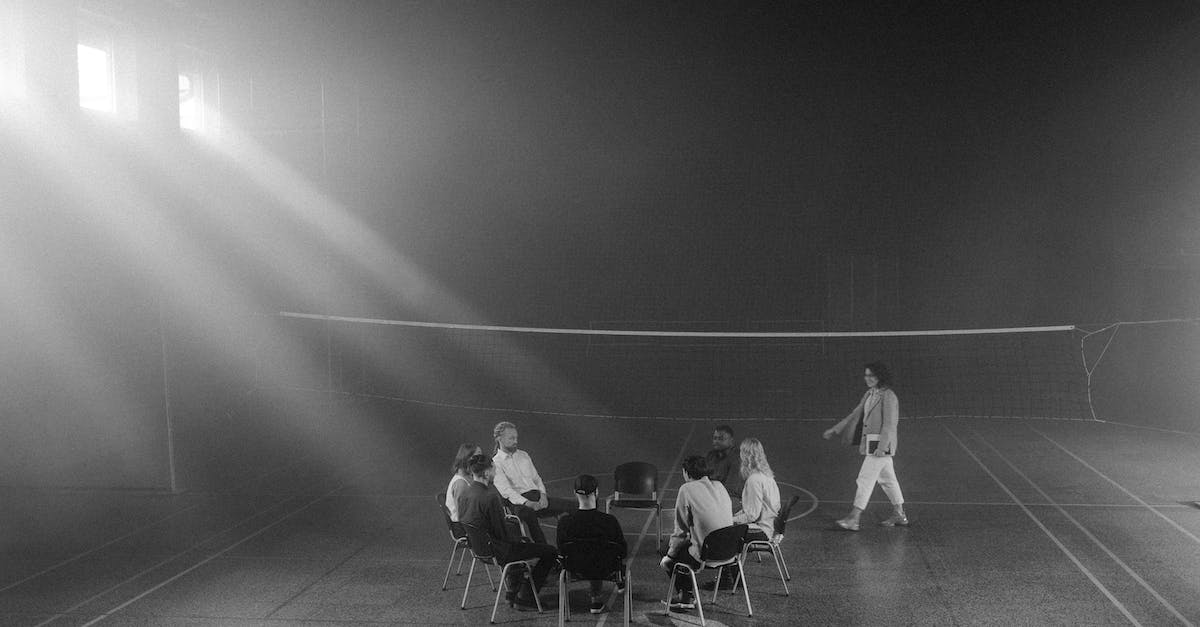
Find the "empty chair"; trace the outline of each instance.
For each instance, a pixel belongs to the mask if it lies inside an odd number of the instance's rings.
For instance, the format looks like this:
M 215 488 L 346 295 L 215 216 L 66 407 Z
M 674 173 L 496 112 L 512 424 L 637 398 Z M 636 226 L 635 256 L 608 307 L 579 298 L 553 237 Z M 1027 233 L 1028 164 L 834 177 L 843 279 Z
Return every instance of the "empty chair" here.
M 523 568 L 528 572 L 532 572 L 533 565 L 538 559 L 516 560 L 505 563 L 501 563 L 494 550 L 491 539 L 485 530 L 470 524 L 464 524 L 470 549 L 473 559 L 460 608 L 466 610 L 466 600 L 476 563 L 484 563 L 485 569 L 490 565 L 501 567 L 501 587 L 492 586 L 496 589 L 496 595 L 490 622 L 494 623 L 501 594 L 507 586 L 506 576 L 511 568 Z M 540 600 L 531 580 L 527 579 L 531 589 L 539 614 L 542 610 Z
M 790 574 L 779 546 L 784 536 L 786 524 L 792 508 L 799 500 L 799 496 L 793 495 L 786 505 L 781 508 L 774 522 L 774 532 L 771 538 L 764 540 L 753 540 L 746 542 L 743 548 L 741 558 L 744 564 L 749 553 L 759 553 L 761 562 L 761 552 L 769 552 L 774 560 L 782 580 L 786 595 L 791 595 L 786 582 L 790 580 Z M 740 580 L 744 580 L 745 574 L 743 570 Z M 735 594 L 737 587 L 737 580 L 733 590 Z
M 442 591 L 447 590 L 448 578 L 457 555 L 459 564 L 455 575 L 461 575 L 461 569 L 463 561 L 469 549 L 469 544 L 465 528 L 462 524 L 451 519 L 450 513 L 445 504 L 445 493 L 439 493 L 436 497 L 452 540 L 454 542 L 444 578 Z M 489 582 L 491 582 L 490 570 L 488 572 Z
M 603 540 L 579 540 L 565 543 L 561 550 L 562 569 L 559 576 L 559 624 L 562 625 L 570 616 L 568 583 L 572 582 L 600 580 L 611 581 L 623 587 L 623 619 L 626 626 L 630 625 L 632 596 L 628 568 L 623 559 L 624 547 L 617 543 Z
M 742 552 L 748 528 L 747 524 L 738 524 L 713 531 L 706 536 L 700 551 L 700 559 L 703 569 L 716 568 L 718 581 L 725 566 L 738 565 L 740 574 L 744 567 L 742 563 Z M 669 606 L 671 593 L 675 590 L 675 578 L 681 574 L 685 574 L 691 578 L 696 604 L 701 620 L 702 625 L 706 624 L 696 576 L 697 571 L 683 562 L 676 562 L 672 570 L 668 590 L 668 598 L 666 602 Z M 748 616 L 752 616 L 752 609 L 747 586 L 743 580 L 742 587 L 747 605 Z M 715 586 L 712 601 L 715 603 L 719 586 Z M 735 590 L 737 585 L 735 580 Z
M 613 507 L 640 510 L 654 510 L 657 524 L 657 545 L 660 550 L 662 546 L 662 526 L 661 517 L 662 509 L 657 490 L 658 472 L 655 465 L 644 462 L 629 462 L 618 465 L 614 471 L 614 493 L 606 499 L 606 512 L 610 514 Z

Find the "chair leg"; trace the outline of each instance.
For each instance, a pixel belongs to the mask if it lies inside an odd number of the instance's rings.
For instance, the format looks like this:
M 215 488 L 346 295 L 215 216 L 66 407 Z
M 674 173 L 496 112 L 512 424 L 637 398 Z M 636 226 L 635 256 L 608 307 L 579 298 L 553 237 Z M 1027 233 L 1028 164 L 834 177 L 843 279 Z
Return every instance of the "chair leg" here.
M 459 562 L 458 567 L 456 571 L 456 576 L 460 576 L 462 573 L 462 567 L 465 557 L 469 550 L 468 546 L 464 544 L 462 547 L 462 551 L 459 555 Z
M 490 590 L 495 591 L 497 587 L 490 573 L 490 565 L 485 562 L 484 565 L 485 572 L 487 575 L 489 582 Z
M 699 593 L 699 589 L 695 571 L 690 568 L 687 569 L 691 579 L 693 587 L 693 597 L 696 601 L 696 605 L 701 621 L 702 626 L 706 625 L 702 603 Z
M 733 589 L 731 590 L 731 594 L 736 594 L 738 586 L 742 581 L 744 574 L 739 572 L 739 576 L 735 578 Z M 745 545 L 741 553 L 741 561 L 744 563 L 748 554 L 748 545 Z
M 790 596 L 790 591 L 787 585 L 787 577 L 785 576 L 781 560 L 783 559 L 777 546 L 771 545 L 772 553 L 771 551 L 772 556 L 775 561 L 777 569 L 780 575 L 785 591 L 785 596 Z
M 632 587 L 631 574 L 627 565 L 624 576 L 624 604 L 623 615 L 625 627 L 629 626 L 631 622 Z
M 450 571 L 454 564 L 454 560 L 460 544 L 456 541 L 452 548 L 452 550 L 447 567 L 443 582 L 442 590 L 444 591 L 447 589 L 448 579 Z
M 559 576 L 558 592 L 559 604 L 559 623 L 560 627 L 566 622 L 570 620 L 569 596 L 566 584 L 567 571 L 561 570 Z
M 529 576 L 528 582 L 539 614 L 543 612 L 543 609 L 540 602 L 540 596 L 532 578 L 532 565 L 528 562 L 524 562 L 525 567 L 528 572 Z
M 749 595 L 747 582 L 743 579 L 742 583 L 742 587 L 747 605 L 748 613 L 748 617 L 752 617 L 752 608 Z M 738 577 L 741 578 L 744 567 L 744 562 L 740 559 L 738 560 L 739 572 Z
M 779 550 L 779 557 L 782 564 L 785 577 L 785 579 L 789 581 L 791 580 L 790 571 L 787 564 L 785 559 L 783 557 L 781 548 Z
M 669 579 L 669 583 L 667 599 L 663 602 L 668 606 L 668 617 L 669 615 L 669 610 L 671 599 L 676 592 L 675 583 L 677 575 L 677 571 L 673 566 L 671 572 Z M 627 581 L 627 592 L 629 589 Z
M 469 591 L 476 563 L 478 560 L 473 559 L 468 574 L 468 578 L 464 590 L 461 605 L 461 609 L 466 609 L 466 602 L 467 594 Z
M 660 505 L 656 510 L 657 535 L 656 538 L 656 548 L 660 550 L 662 549 L 662 520 L 661 516 L 662 512 Z
M 713 596 L 712 601 L 715 605 L 720 586 L 721 576 L 723 573 L 723 567 L 718 567 L 717 574 L 714 586 L 714 592 Z M 736 580 L 735 585 L 736 587 Z
M 499 601 L 502 591 L 502 590 L 506 588 L 506 584 L 505 584 L 498 587 L 491 616 L 489 623 L 494 624 Z M 502 582 L 506 582 L 508 569 L 518 562 L 511 562 L 505 565 L 501 570 L 501 576 Z

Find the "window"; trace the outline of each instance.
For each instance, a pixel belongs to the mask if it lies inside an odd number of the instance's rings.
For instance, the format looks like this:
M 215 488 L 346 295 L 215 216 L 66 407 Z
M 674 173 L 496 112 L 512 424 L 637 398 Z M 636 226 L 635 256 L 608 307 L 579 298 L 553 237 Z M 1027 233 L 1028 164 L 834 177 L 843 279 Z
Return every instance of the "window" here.
M 181 73 L 178 78 L 179 86 L 180 128 L 188 130 L 198 131 L 203 129 L 204 124 L 203 91 L 203 84 L 200 76 L 196 74 Z
M 80 107 L 107 112 L 115 112 L 114 77 L 110 51 L 106 48 L 100 48 L 80 43 L 78 47 L 78 63 Z
M 81 10 L 78 24 L 77 61 L 80 108 L 111 113 L 128 120 L 136 119 L 137 115 L 135 44 L 132 27 L 102 15 Z
M 23 37 L 18 10 L 15 4 L 0 2 L 0 99 L 25 96 L 25 54 Z
M 215 131 L 219 119 L 218 78 L 214 63 L 209 55 L 200 49 L 185 45 L 180 47 L 178 55 L 179 65 L 178 77 L 179 99 L 179 123 L 181 129 L 198 132 L 206 132 Z

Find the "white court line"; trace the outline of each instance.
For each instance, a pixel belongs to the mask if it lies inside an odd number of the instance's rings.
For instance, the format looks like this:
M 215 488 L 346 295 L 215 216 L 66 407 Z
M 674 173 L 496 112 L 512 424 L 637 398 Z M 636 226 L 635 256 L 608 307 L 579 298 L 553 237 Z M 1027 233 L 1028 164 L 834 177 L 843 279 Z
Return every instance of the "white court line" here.
M 1112 479 L 1047 435 L 1031 427 L 1027 427 L 1050 442 L 1084 466 L 1098 475 L 1141 505 L 1196 542 L 1200 545 L 1200 538 L 1195 535 L 1159 511 L 1154 507 Z
M 633 563 L 644 540 L 648 530 L 655 517 L 660 515 L 656 512 L 650 512 L 633 547 L 628 553 L 627 569 L 631 574 L 631 580 Z M 667 478 L 665 485 L 669 485 L 672 479 L 677 473 L 676 469 L 680 468 L 683 459 L 687 451 L 688 445 L 696 430 L 696 423 L 692 423 L 688 433 L 684 440 L 676 459 L 672 466 Z M 604 625 L 609 614 L 605 613 L 601 615 L 595 626 L 600 627 Z M 658 503 L 661 505 L 666 493 L 666 486 L 660 491 Z M 674 518 L 672 516 L 671 529 L 674 530 Z M 625 585 L 633 585 L 630 580 Z M 610 595 L 610 604 L 612 599 L 614 595 Z M 632 616 L 632 607 L 629 612 Z M 668 535 L 668 548 L 670 540 Z
M 960 446 L 984 471 L 1022 510 L 1076 566 L 1114 605 L 1133 625 L 1141 626 L 1141 624 L 1129 611 L 1082 563 L 1048 527 L 1012 492 L 1004 482 L 997 477 L 948 426 L 942 426 Z
M 169 520 L 201 506 L 201 503 L 197 503 L 137 528 L 123 535 L 49 566 L 20 580 L 0 588 L 0 593 L 5 592 L 64 566 L 72 563 Z M 291 462 L 255 477 L 243 484 L 244 486 L 262 479 L 280 470 L 294 466 L 298 462 Z M 188 492 L 185 494 L 198 494 Z
M 1178 619 L 1185 625 L 1194 626 L 1194 624 L 1185 617 L 1140 576 L 1093 534 L 1063 508 L 1056 503 L 1053 498 L 989 442 L 978 432 L 972 429 L 975 437 L 994 452 L 998 457 L 1031 486 L 1047 501 L 1052 505 L 1090 540 L 1115 562 L 1132 578 L 1173 614 Z
M 332 490 L 314 499 L 236 542 L 200 561 L 188 568 L 161 582 L 80 626 L 81 627 L 88 627 L 99 623 L 132 604 L 190 573 L 195 570 L 296 515 L 306 510 L 327 497 L 344 488 L 350 482 L 344 481 Z

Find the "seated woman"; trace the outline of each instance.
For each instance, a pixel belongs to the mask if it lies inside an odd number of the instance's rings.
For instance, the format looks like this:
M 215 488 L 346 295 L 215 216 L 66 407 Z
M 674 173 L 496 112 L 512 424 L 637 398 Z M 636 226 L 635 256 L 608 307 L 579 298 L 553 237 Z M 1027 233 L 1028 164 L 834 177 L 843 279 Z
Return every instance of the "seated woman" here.
M 472 478 L 468 466 L 471 457 L 482 453 L 481 447 L 474 443 L 462 443 L 458 450 L 452 468 L 453 474 L 446 490 L 445 504 L 453 522 L 459 522 L 458 501 L 470 485 Z
M 767 540 L 773 535 L 775 520 L 781 507 L 779 489 L 761 443 L 757 438 L 745 438 L 740 446 L 741 467 L 740 471 L 745 483 L 742 493 L 742 510 L 735 514 L 733 518 L 733 524 L 746 523 L 750 525 L 746 541 Z

